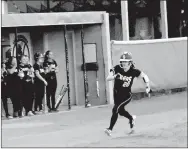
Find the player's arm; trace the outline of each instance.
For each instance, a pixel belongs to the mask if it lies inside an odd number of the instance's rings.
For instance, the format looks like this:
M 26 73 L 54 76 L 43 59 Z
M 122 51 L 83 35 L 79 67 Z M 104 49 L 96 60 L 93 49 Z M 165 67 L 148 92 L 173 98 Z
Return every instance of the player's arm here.
M 113 69 L 111 69 L 106 79 L 107 81 L 111 81 L 115 79 L 117 76 L 118 75 L 120 75 L 118 72 L 117 75 Z
M 39 70 L 35 70 L 36 77 L 42 81 L 43 81 L 46 86 L 48 85 L 47 81 L 40 75 Z
M 146 93 L 149 93 L 151 91 L 150 86 L 150 82 L 149 78 L 145 73 L 141 71 L 139 77 L 140 79 L 141 77 L 146 85 Z
M 111 71 L 110 71 L 106 79 L 107 81 L 111 81 L 115 79 L 115 76 L 113 72 Z
M 7 72 L 10 74 L 12 74 L 17 71 L 17 62 L 14 66 L 13 64 L 13 67 L 9 66 L 7 68 Z
M 30 64 L 29 72 L 29 76 L 32 78 L 36 77 L 35 76 L 34 73 L 34 69 Z
M 50 72 L 48 63 L 46 62 L 44 62 L 43 65 L 44 69 L 44 73 L 47 74 Z

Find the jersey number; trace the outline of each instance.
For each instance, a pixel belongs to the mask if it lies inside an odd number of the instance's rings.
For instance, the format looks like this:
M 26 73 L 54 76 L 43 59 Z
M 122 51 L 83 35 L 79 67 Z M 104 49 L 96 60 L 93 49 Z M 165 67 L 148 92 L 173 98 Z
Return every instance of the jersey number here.
M 124 87 L 128 87 L 130 84 L 132 77 L 128 77 L 124 76 L 123 79 L 124 82 L 122 86 Z

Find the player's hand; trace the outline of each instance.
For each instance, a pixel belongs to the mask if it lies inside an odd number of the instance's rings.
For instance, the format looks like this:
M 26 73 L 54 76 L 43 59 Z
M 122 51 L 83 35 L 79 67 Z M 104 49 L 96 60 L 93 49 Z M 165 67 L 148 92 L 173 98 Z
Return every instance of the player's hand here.
M 151 94 L 149 94 L 153 92 L 152 91 L 150 87 L 148 85 L 146 88 L 146 92 L 149 98 L 151 97 Z
M 47 81 L 44 80 L 45 87 L 46 86 L 48 85 Z
M 151 89 L 148 85 L 146 88 L 146 92 L 148 95 L 151 91 Z
M 121 81 L 122 75 L 119 73 L 118 72 L 115 76 L 115 79 L 120 79 Z
M 22 71 L 21 70 L 18 74 L 19 77 L 22 78 L 24 77 L 24 72 Z
M 34 72 L 34 68 L 32 66 L 30 70 L 32 72 Z

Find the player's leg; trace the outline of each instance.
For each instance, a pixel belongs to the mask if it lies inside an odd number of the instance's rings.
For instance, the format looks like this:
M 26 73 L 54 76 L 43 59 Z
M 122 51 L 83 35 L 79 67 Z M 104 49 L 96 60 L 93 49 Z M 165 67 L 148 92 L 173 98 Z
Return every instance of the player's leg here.
M 17 90 L 15 91 L 16 93 L 16 99 L 18 111 L 18 115 L 20 118 L 24 116 L 23 110 L 25 103 L 24 87 L 24 81 L 18 78 Z
M 35 88 L 35 93 L 34 106 L 34 111 L 37 112 L 38 112 L 39 100 L 39 94 L 40 94 L 38 90 L 36 89 Z
M 42 112 L 42 102 L 44 95 L 44 84 L 42 83 L 39 83 L 35 84 L 35 111 L 38 111 L 38 107 L 40 112 L 41 110 Z
M 28 97 L 27 95 L 27 100 L 28 104 L 27 102 L 28 106 L 26 107 L 28 107 L 28 111 L 27 115 L 29 116 L 33 116 L 34 115 L 32 111 L 33 103 L 33 92 L 34 94 L 33 89 L 33 84 L 31 81 L 27 83 L 28 87 L 27 89 L 28 89 L 27 93 Z
M 39 110 L 41 113 L 43 109 L 42 106 L 44 95 L 44 89 L 45 87 L 43 83 L 40 87 L 40 92 L 38 96 L 40 97 L 38 97 L 39 101 L 38 103 L 39 109 Z
M 119 113 L 120 115 L 125 117 L 129 119 L 130 127 L 132 130 L 135 124 L 136 115 L 135 117 L 135 115 L 131 115 L 129 112 L 124 109 L 124 107 L 123 107 L 119 109 Z
M 57 111 L 55 108 L 55 94 L 56 90 L 53 89 L 51 93 L 51 99 L 52 107 L 52 111 Z
M 46 92 L 46 96 L 47 102 L 48 112 L 51 112 L 52 108 L 51 107 L 50 101 L 51 95 L 51 90 L 47 85 Z
M 12 118 L 9 113 L 8 110 L 8 104 L 7 99 L 8 101 L 8 97 L 7 92 L 8 94 L 7 89 L 8 89 L 6 85 L 3 83 L 1 83 L 1 97 L 3 104 L 3 105 L 5 112 L 7 118 Z
M 7 100 L 9 100 L 5 97 L 2 97 L 3 106 L 6 116 L 6 118 L 12 118 L 8 111 L 8 104 Z
M 119 106 L 115 105 L 114 106 L 112 110 L 112 114 L 111 118 L 110 125 L 106 130 L 105 128 L 105 133 L 108 133 L 106 134 L 111 135 L 111 132 L 113 128 L 117 121 L 118 117 L 117 107 Z
M 121 103 L 120 106 L 118 108 L 118 112 L 120 115 L 125 117 L 129 119 L 130 127 L 132 130 L 135 124 L 135 120 L 136 116 L 135 115 L 131 115 L 128 111 L 125 110 L 125 106 L 131 101 L 132 96 L 131 95 L 125 99 L 123 103 L 122 101 L 122 105 Z
M 52 109 L 53 111 L 57 111 L 57 109 L 55 109 L 55 95 L 57 87 L 57 82 L 54 78 L 52 85 L 51 96 Z

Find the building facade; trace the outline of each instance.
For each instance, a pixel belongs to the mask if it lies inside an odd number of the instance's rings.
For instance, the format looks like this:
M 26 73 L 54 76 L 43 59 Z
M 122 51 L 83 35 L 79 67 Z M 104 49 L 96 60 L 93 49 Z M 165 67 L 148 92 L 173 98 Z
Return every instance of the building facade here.
M 187 10 L 179 4 L 178 10 L 182 10 L 179 15 L 179 11 L 175 11 L 179 18 L 172 23 L 167 23 L 173 19 L 168 17 L 167 10 L 171 5 L 168 0 L 153 1 L 145 0 L 125 1 L 113 0 L 115 1 L 102 0 L 83 0 L 79 1 L 71 0 L 58 0 L 53 2 L 49 0 L 33 1 L 7 1 L 3 0 L 2 3 L 4 16 L 2 20 L 3 25 L 1 42 L 2 44 L 2 59 L 6 58 L 6 54 L 11 50 L 13 56 L 19 48 L 15 47 L 15 38 L 21 46 L 21 52 L 25 51 L 29 56 L 30 54 L 31 63 L 33 63 L 33 54 L 38 51 L 42 52 L 42 53 L 48 50 L 52 50 L 59 65 L 60 71 L 58 74 L 58 84 L 57 95 L 63 85 L 70 84 L 70 93 L 65 95 L 64 104 L 68 104 L 68 99 L 70 99 L 72 105 L 83 105 L 85 101 L 85 95 L 90 101 L 92 105 L 99 105 L 109 103 L 113 103 L 112 94 L 112 84 L 105 81 L 105 79 L 111 66 L 111 59 L 110 40 L 122 40 L 126 41 L 133 40 L 138 40 L 155 39 L 177 37 L 186 36 L 186 29 L 187 21 L 186 17 L 181 14 L 187 14 Z M 88 89 L 87 96 L 85 91 L 84 77 L 82 68 L 83 64 L 82 50 L 85 49 L 85 61 L 90 65 L 97 64 L 99 68 L 87 71 Z M 67 81 L 67 57 L 69 61 L 68 65 L 69 69 L 69 84 Z M 65 36 L 67 43 L 68 55 L 66 57 Z M 64 28 L 66 25 L 66 36 Z M 105 10 L 107 12 L 100 12 Z M 170 17 L 173 13 L 171 11 Z

